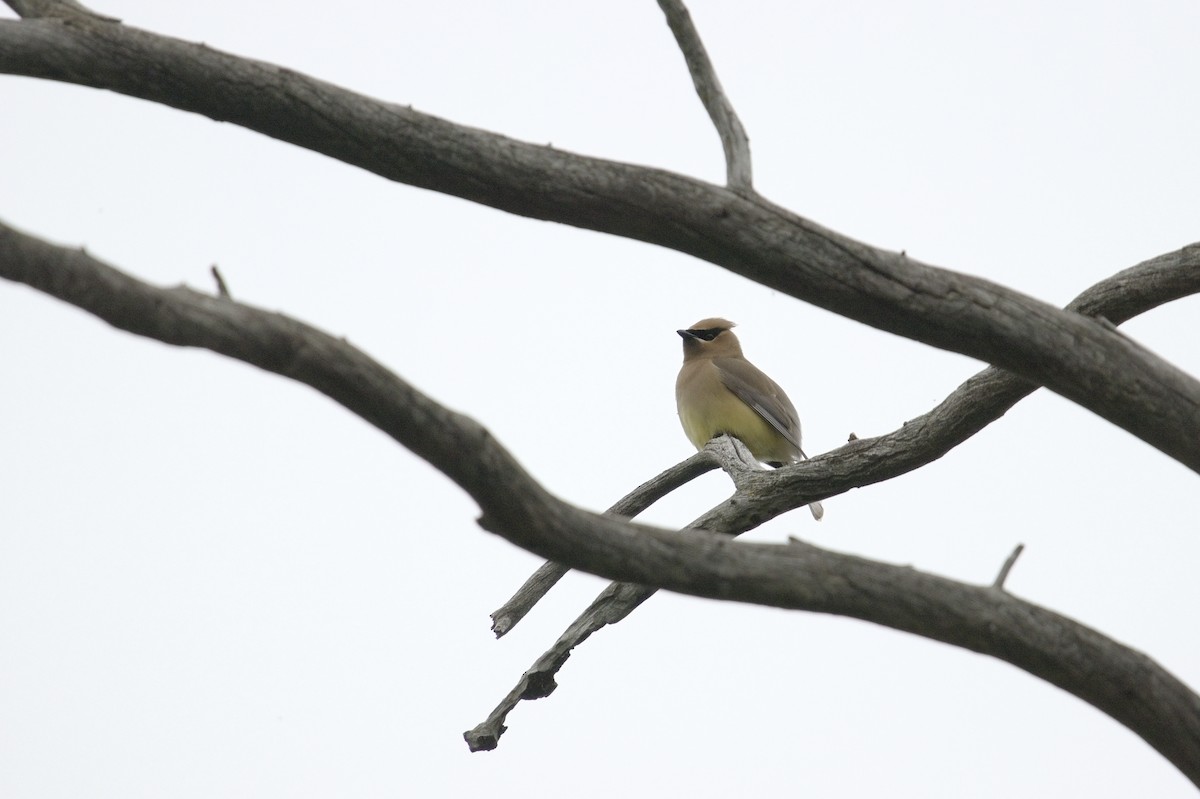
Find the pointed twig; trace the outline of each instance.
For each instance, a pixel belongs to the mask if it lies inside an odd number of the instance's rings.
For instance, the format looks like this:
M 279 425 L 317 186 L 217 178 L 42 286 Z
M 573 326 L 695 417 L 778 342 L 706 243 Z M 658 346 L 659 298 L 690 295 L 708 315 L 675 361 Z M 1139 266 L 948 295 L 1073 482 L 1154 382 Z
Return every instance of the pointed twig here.
M 721 85 L 701 39 L 688 11 L 682 0 L 659 0 L 660 7 L 685 59 L 697 92 L 720 137 L 725 154 L 728 189 L 745 193 L 752 193 L 752 168 L 748 136 Z
M 994 589 L 1004 591 L 1004 584 L 1011 570 L 1024 548 L 1024 544 L 1018 544 L 1003 565 L 992 586 Z
M 211 273 L 217 285 L 218 296 L 223 299 L 227 299 L 231 300 L 232 296 L 225 281 L 216 264 L 213 264 L 210 268 Z

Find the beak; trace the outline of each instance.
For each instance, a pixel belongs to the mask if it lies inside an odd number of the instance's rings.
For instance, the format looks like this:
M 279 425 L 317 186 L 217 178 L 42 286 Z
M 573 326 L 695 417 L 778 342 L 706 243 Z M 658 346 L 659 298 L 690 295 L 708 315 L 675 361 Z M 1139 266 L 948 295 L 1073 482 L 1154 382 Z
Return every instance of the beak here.
M 698 338 L 690 331 L 681 329 L 676 331 L 679 336 L 685 340 L 694 339 Z

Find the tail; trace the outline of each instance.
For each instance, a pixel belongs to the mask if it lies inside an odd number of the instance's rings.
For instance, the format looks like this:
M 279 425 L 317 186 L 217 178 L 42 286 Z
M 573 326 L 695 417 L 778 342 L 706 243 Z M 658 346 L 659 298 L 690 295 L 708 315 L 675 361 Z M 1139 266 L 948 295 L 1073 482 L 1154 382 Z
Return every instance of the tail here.
M 824 515 L 824 510 L 823 505 L 819 502 L 813 502 L 808 506 L 813 516 L 816 521 L 821 521 Z M 777 469 L 790 464 L 784 462 L 776 461 L 771 461 L 766 463 L 773 468 Z M 808 459 L 808 456 L 804 453 L 802 449 L 797 448 L 800 455 L 801 459 Z
M 819 502 L 814 502 L 808 506 L 813 517 L 818 522 L 822 520 L 824 515 L 824 510 L 823 505 Z M 807 460 L 808 457 L 804 451 L 798 448 L 801 459 Z

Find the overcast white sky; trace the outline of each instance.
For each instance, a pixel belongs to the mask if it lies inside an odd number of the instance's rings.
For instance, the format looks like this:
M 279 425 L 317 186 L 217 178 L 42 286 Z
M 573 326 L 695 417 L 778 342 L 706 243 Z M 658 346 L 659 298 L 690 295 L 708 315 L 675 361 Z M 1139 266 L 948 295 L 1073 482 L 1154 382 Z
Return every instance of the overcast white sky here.
M 518 707 L 497 752 L 469 754 L 462 740 L 604 583 L 573 574 L 506 639 L 493 641 L 488 616 L 540 561 L 477 528 L 475 504 L 437 472 L 313 390 L 214 355 L 137 339 L 19 285 L 0 285 L 0 794 L 6 797 L 643 796 L 1194 796 L 1194 788 L 1141 740 L 1084 703 L 999 661 L 855 621 L 661 595 L 575 652 L 550 699 Z M 748 356 L 786 387 L 801 412 L 810 454 L 890 430 L 930 408 L 983 365 L 865 328 L 675 252 L 513 216 L 397 184 L 233 126 L 91 89 L 3 76 L 0 82 L 0 217 L 48 240 L 77 245 L 149 281 L 211 289 L 208 265 L 219 264 L 235 296 L 345 336 L 433 397 L 482 421 L 555 493 L 597 510 L 691 452 L 673 409 L 680 328 L 711 314 L 735 319 Z M 1200 238 L 1200 7 L 1190 2 L 837 3 L 692 1 L 692 13 L 752 140 L 758 188 L 770 198 L 843 233 L 1063 304 L 1092 282 Z M 989 582 L 1017 542 L 1028 546 L 1007 584 L 1015 594 L 1082 621 L 1153 656 L 1190 685 L 1200 685 L 1199 493 L 1195 474 L 1091 414 L 1041 390 L 952 454 L 910 476 L 827 501 L 823 524 L 795 511 L 750 536 L 764 542 L 797 535 L 820 545 L 974 582 Z M 722 153 L 655 2 L 585 4 L 520 1 L 356 4 L 350 14 L 323 2 L 175 3 L 111 0 L 95 7 L 135 25 L 282 65 L 459 122 L 574 151 L 723 180 Z M 1192 298 L 1127 324 L 1129 334 L 1194 374 L 1200 370 L 1199 302 Z M 724 476 L 711 474 L 645 516 L 678 527 L 729 494 Z

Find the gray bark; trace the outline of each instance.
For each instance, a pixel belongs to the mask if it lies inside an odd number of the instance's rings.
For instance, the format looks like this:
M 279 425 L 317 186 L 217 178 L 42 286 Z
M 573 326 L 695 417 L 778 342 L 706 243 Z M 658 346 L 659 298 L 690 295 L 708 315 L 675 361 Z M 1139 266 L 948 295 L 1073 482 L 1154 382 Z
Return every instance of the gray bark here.
M 843 237 L 749 192 L 739 192 L 669 172 L 581 156 L 456 124 L 399 105 L 384 103 L 283 68 L 140 30 L 83 18 L 0 21 L 0 72 L 64 81 L 106 89 L 234 123 L 329 156 L 396 181 L 453 195 L 517 214 L 605 232 L 685 252 L 790 295 L 877 328 L 991 363 L 1045 386 L 1118 425 L 1196 471 L 1200 471 L 1200 436 L 1180 432 L 1200 429 L 1200 382 L 1102 324 L 985 280 L 929 265 Z
M 730 538 L 783 512 L 849 489 L 857 481 L 876 482 L 895 467 L 868 459 L 881 440 L 856 441 L 840 449 L 775 472 L 736 468 L 736 460 L 723 459 L 739 491 L 682 532 L 661 530 L 582 510 L 549 495 L 479 423 L 437 404 L 353 346 L 287 316 L 183 288 L 162 289 L 135 279 L 79 251 L 56 247 L 0 223 L 0 277 L 20 282 L 88 311 L 116 327 L 174 345 L 202 347 L 302 382 L 329 396 L 432 464 L 468 492 L 482 508 L 481 526 L 551 560 L 616 580 L 544 658 L 551 668 L 528 674 L 509 697 L 513 702 L 550 693 L 554 675 L 574 645 L 598 628 L 621 619 L 659 587 L 692 595 L 856 617 L 997 657 L 1071 692 L 1133 730 L 1195 782 L 1200 785 L 1200 697 L 1148 657 L 1078 623 L 989 586 L 972 586 L 910 569 L 826 551 L 797 541 L 786 545 L 746 544 Z M 467 733 L 473 747 L 489 748 L 503 730 L 503 711 L 488 730 Z M 941 442 L 935 418 L 911 442 Z M 1178 296 L 1179 282 L 1150 279 L 1166 295 Z M 941 454 L 935 446 L 908 458 L 931 460 Z M 893 438 L 882 451 L 904 454 Z M 1141 284 L 1147 304 L 1157 304 L 1148 286 Z M 1193 263 L 1186 260 L 1178 272 L 1194 273 Z M 1181 264 L 1179 257 L 1167 256 L 1166 264 Z M 799 494 L 783 488 L 805 485 Z M 1159 263 L 1146 268 L 1158 276 Z
M 783 545 L 744 544 L 730 538 L 792 508 L 904 473 L 939 457 L 1042 384 L 1109 420 L 1200 472 L 1200 383 L 1118 333 L 1111 323 L 1199 289 L 1196 244 L 1116 276 L 1063 311 L 1004 287 L 856 242 L 770 203 L 751 190 L 748 142 L 677 2 L 661 2 L 727 149 L 730 188 L 667 172 L 606 161 L 513 140 L 372 99 L 282 68 L 116 24 L 66 0 L 10 0 L 22 21 L 0 21 L 0 71 L 103 88 L 237 124 L 396 180 L 527 216 L 625 236 L 685 252 L 849 318 L 996 365 L 967 382 L 936 409 L 889 435 L 863 441 L 777 472 L 741 470 L 724 458 L 739 491 L 683 532 L 660 530 L 580 510 L 550 495 L 475 421 L 443 408 L 350 345 L 288 317 L 189 290 L 151 287 L 82 253 L 51 245 L 0 224 L 0 274 L 78 306 L 120 328 L 171 344 L 207 348 L 305 383 L 343 404 L 445 473 L 480 503 L 483 527 L 551 560 L 616 580 L 505 701 L 548 694 L 572 647 L 605 624 L 619 620 L 659 587 L 701 596 L 852 616 L 998 657 L 1069 691 L 1131 728 L 1200 785 L 1200 698 L 1149 658 L 1077 623 L 990 586 L 973 586 L 903 568 L 824 551 L 800 542 Z M 478 749 L 496 744 L 509 706 L 502 704 L 471 741 Z

